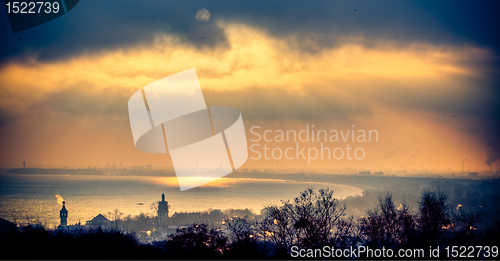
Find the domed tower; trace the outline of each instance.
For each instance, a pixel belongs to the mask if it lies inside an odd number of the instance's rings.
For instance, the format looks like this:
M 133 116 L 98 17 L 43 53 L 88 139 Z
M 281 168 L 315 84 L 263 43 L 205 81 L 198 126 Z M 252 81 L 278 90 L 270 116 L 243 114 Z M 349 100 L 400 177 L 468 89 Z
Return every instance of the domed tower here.
M 162 194 L 162 201 L 159 202 L 158 207 L 158 224 L 162 227 L 166 225 L 166 221 L 168 217 L 168 203 L 169 202 L 165 201 L 165 196 L 166 195 Z
M 67 226 L 67 222 L 68 212 L 66 208 L 65 207 L 65 201 L 62 202 L 63 206 L 62 209 L 60 211 L 60 216 L 61 222 L 60 226 Z

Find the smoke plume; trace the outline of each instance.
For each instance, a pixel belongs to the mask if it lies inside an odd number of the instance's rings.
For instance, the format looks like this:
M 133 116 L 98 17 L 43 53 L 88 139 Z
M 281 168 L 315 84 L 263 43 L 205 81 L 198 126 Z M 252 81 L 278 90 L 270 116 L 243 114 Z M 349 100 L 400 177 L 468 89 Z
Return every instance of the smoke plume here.
M 388 151 L 384 156 L 383 159 L 389 159 L 394 157 L 395 156 L 395 152 L 394 150 L 390 150 L 392 151 Z
M 57 202 L 59 205 L 63 205 L 63 203 L 64 199 L 58 194 L 55 195 L 55 196 L 57 200 Z
M 500 146 L 491 140 L 488 140 L 487 146 L 486 147 L 486 151 L 487 157 L 485 161 L 485 164 L 489 166 L 500 158 Z
M 419 156 L 420 151 L 418 148 L 415 153 L 409 156 L 408 161 L 412 158 L 417 156 L 418 154 Z

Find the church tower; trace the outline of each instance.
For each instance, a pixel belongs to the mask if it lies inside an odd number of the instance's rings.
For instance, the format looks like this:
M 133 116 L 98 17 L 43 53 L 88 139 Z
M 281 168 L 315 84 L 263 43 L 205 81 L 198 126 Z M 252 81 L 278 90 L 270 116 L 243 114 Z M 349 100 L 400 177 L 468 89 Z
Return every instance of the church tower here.
M 169 202 L 165 201 L 165 196 L 166 195 L 162 194 L 162 199 L 159 203 L 158 206 L 158 223 L 160 227 L 164 227 L 168 218 L 168 203 Z
M 65 201 L 63 201 L 63 206 L 61 210 L 60 211 L 60 216 L 61 222 L 60 226 L 67 226 L 67 222 L 68 212 L 66 208 L 65 207 Z

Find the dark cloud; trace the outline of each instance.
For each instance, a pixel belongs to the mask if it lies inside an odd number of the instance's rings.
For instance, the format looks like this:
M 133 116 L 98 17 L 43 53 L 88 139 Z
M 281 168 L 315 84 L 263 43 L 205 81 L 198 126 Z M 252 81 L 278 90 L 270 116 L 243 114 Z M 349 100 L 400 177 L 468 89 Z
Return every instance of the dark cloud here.
M 370 92 L 366 95 L 376 100 L 382 105 L 387 108 L 402 111 L 417 111 L 441 115 L 441 122 L 460 128 L 461 132 L 483 139 L 492 139 L 496 140 L 500 138 L 500 103 L 498 103 L 500 96 L 500 90 L 497 82 L 486 82 L 479 80 L 466 77 L 454 76 L 455 81 L 444 84 L 436 82 L 422 80 L 417 86 L 411 83 L 383 82 L 378 84 L 375 92 Z
M 492 48 L 498 52 L 500 44 L 500 36 L 497 32 L 500 19 L 497 12 L 500 2 L 493 0 L 475 2 L 469 1 L 431 1 L 427 0 L 411 1 L 386 0 L 382 1 L 283 1 L 138 1 L 115 0 L 117 1 L 82 1 L 68 14 L 40 26 L 15 34 L 11 32 L 4 10 L 0 12 L 2 43 L 0 47 L 0 59 L 4 62 L 10 58 L 25 54 L 38 55 L 40 59 L 56 59 L 78 54 L 84 51 L 95 51 L 125 47 L 140 43 L 149 43 L 157 33 L 169 33 L 179 36 L 184 42 L 197 48 L 230 48 L 223 29 L 217 26 L 214 21 L 221 19 L 228 22 L 241 22 L 263 29 L 274 37 L 288 37 L 291 45 L 307 52 L 315 52 L 324 48 L 334 46 L 345 37 L 360 37 L 365 45 L 371 45 L 376 39 L 389 40 L 405 43 L 418 42 L 459 45 L 472 44 Z M 195 15 L 200 8 L 206 8 L 212 13 L 212 19 L 207 23 L 202 23 L 196 20 Z
M 222 16 L 252 24 L 265 29 L 273 35 L 286 35 L 292 33 L 298 33 L 297 41 L 307 42 L 313 40 L 317 40 L 318 45 L 330 46 L 335 44 L 335 36 L 364 36 L 369 43 L 371 39 L 386 39 L 405 42 L 430 42 L 436 44 L 476 44 L 493 48 L 498 50 L 500 43 L 500 36 L 492 32 L 498 31 L 498 26 L 500 19 L 497 13 L 500 3 L 494 0 L 477 2 L 467 1 L 434 1 L 430 0 L 414 1 L 383 0 L 381 1 L 316 1 L 312 3 L 308 1 L 231 1 L 224 3 L 224 7 L 221 11 L 222 3 L 218 2 L 206 6 L 212 7 L 214 16 L 224 12 Z
M 425 111 L 454 116 L 462 116 L 475 118 L 483 121 L 496 120 L 500 120 L 500 104 L 497 102 L 500 97 L 500 91 L 495 85 L 488 85 L 482 86 L 475 82 L 468 83 L 466 87 L 454 85 L 461 82 L 455 81 L 444 84 L 439 82 L 433 83 L 426 80 L 419 82 L 420 86 L 415 86 L 411 83 L 386 83 L 386 86 L 378 88 L 378 91 L 374 92 L 373 96 L 386 106 L 393 109 L 400 108 L 406 108 L 419 111 Z M 468 80 L 463 77 L 455 76 L 454 79 L 463 79 L 462 83 Z
M 2 127 L 14 121 L 15 120 L 15 116 L 9 111 L 1 107 L 0 108 L 0 127 Z
M 500 157 L 500 145 L 491 140 L 488 140 L 488 142 L 486 148 L 487 157 L 485 161 L 485 164 L 489 166 L 499 159 Z
M 0 19 L 2 23 L 0 29 L 2 40 L 0 48 L 0 60 L 5 62 L 13 58 L 36 56 L 39 60 L 53 60 L 81 54 L 83 52 L 95 52 L 120 48 L 151 42 L 157 34 L 168 33 L 176 35 L 187 44 L 199 49 L 206 48 L 229 48 L 224 31 L 213 22 L 203 23 L 196 20 L 195 14 L 201 5 L 194 4 L 189 5 L 178 2 L 156 1 L 145 2 L 141 1 L 82 1 L 69 13 L 48 23 L 17 33 L 13 34 L 5 14 L 2 10 Z

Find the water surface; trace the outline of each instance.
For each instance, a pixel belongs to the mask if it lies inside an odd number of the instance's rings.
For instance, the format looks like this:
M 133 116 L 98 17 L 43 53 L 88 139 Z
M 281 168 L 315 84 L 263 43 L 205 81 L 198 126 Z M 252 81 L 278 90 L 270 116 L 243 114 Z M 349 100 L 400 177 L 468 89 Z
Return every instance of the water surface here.
M 281 200 L 291 200 L 298 196 L 300 192 L 308 188 L 318 189 L 327 188 L 334 190 L 335 197 L 340 198 L 355 195 L 361 195 L 362 190 L 352 186 L 323 183 L 264 179 L 220 179 L 203 186 L 181 192 L 178 187 L 176 178 L 167 177 L 69 175 L 1 174 L 0 179 L 0 217 L 20 223 L 33 222 L 39 222 L 49 227 L 55 227 L 60 223 L 59 212 L 62 206 L 57 203 L 55 195 L 59 193 L 64 199 L 69 212 L 67 224 L 84 223 L 100 213 L 104 215 L 117 209 L 126 215 L 136 216 L 142 212 L 152 214 L 151 203 L 160 200 L 163 192 L 170 206 L 170 216 L 175 212 L 184 212 L 205 211 L 209 209 L 243 209 L 247 208 L 257 213 L 265 206 L 271 204 L 280 204 Z

